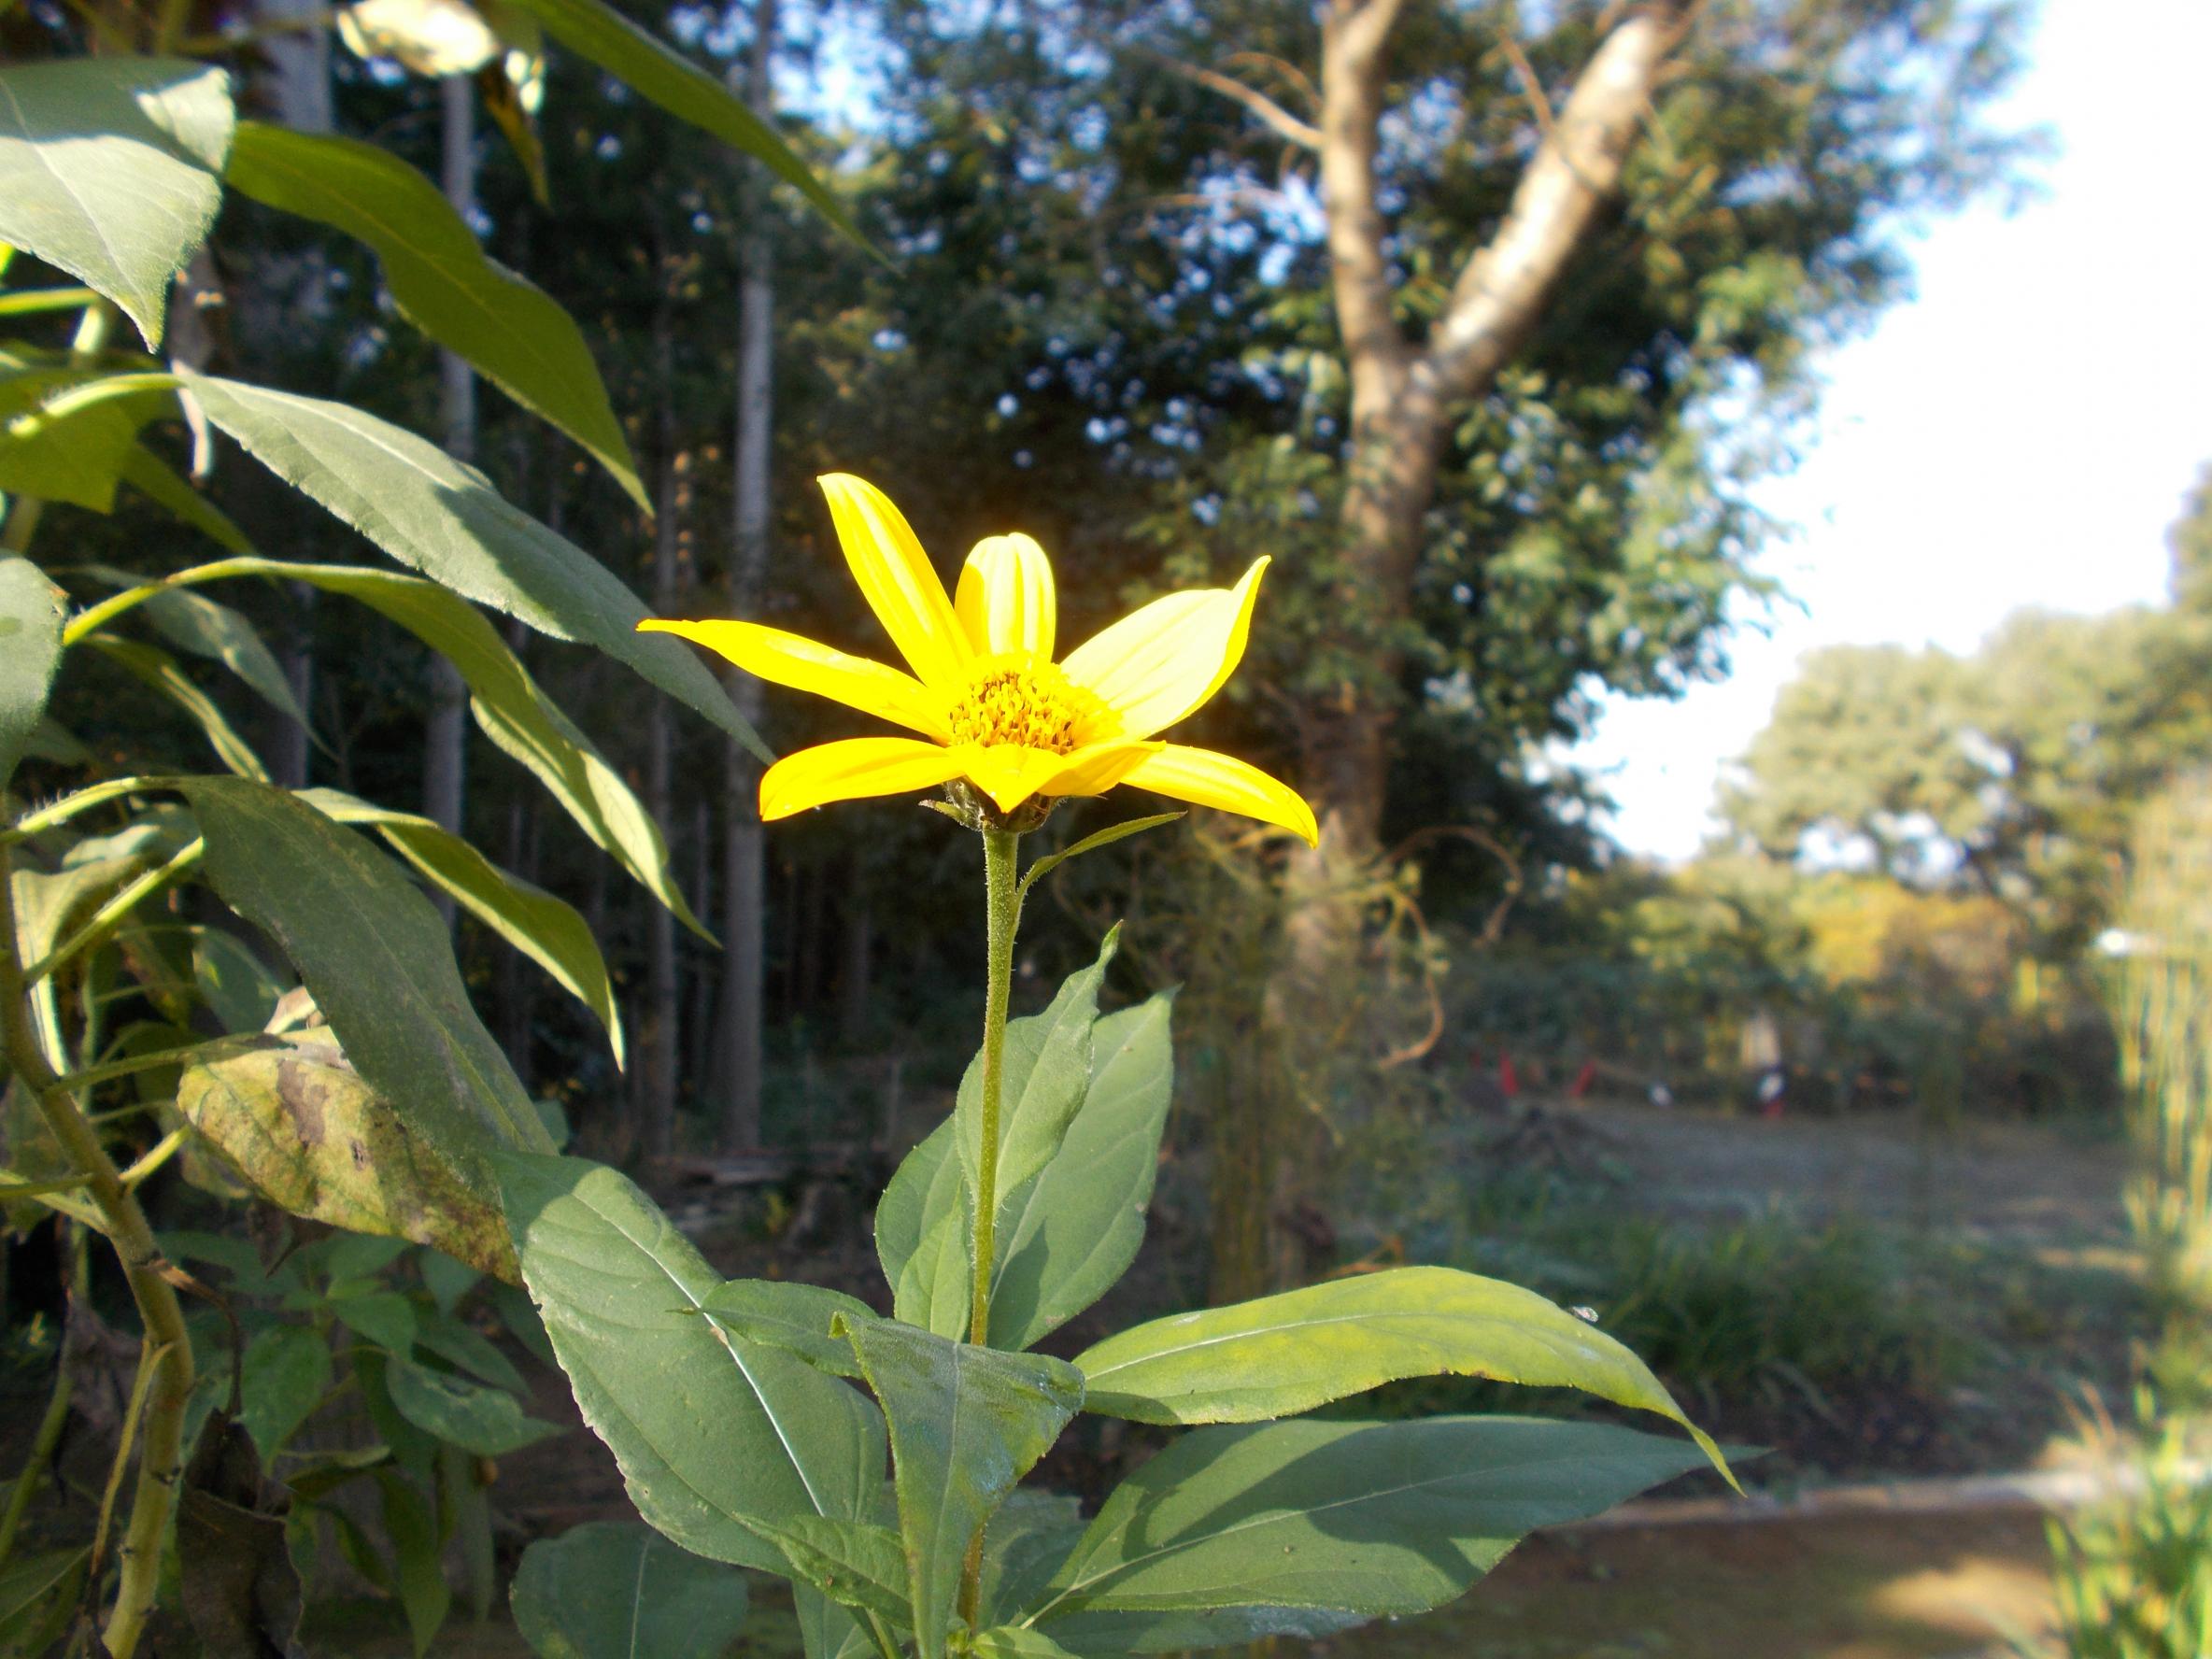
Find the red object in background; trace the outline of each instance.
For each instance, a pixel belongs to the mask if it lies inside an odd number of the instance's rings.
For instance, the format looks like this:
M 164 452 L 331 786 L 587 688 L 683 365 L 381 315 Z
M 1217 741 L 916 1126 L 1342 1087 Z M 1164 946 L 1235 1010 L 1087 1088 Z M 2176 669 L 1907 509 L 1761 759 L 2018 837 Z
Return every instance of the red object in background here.
M 1501 1053 L 1498 1069 L 1498 1083 L 1501 1093 L 1510 1100 L 1517 1097 L 1519 1086 L 1517 1071 L 1509 1053 Z
M 1596 1069 L 1595 1058 L 1584 1060 L 1569 1086 L 1567 1093 L 1570 1099 L 1581 1099 L 1587 1096 L 1595 1080 Z

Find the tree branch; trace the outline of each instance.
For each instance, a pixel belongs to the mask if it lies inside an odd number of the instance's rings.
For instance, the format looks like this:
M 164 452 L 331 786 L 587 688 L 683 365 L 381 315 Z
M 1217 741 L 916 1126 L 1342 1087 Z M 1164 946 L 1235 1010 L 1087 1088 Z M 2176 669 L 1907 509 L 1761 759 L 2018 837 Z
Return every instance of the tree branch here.
M 1322 180 L 1334 296 L 1353 381 L 1354 424 L 1395 398 L 1409 349 L 1392 314 L 1383 218 L 1376 199 L 1375 171 L 1383 86 L 1383 49 L 1403 0 L 1333 0 L 1323 26 Z
M 1304 149 L 1318 151 L 1322 146 L 1322 131 L 1296 116 L 1263 92 L 1230 76 L 1161 55 L 1157 61 L 1174 73 L 1241 104 L 1283 138 Z
M 1482 394 L 1532 331 L 1569 260 L 1617 190 L 1626 160 L 1668 53 L 1679 39 L 1695 0 L 1653 0 L 1625 12 L 1585 67 L 1522 177 L 1506 218 L 1491 240 L 1466 262 L 1413 372 L 1439 400 L 1459 402 Z

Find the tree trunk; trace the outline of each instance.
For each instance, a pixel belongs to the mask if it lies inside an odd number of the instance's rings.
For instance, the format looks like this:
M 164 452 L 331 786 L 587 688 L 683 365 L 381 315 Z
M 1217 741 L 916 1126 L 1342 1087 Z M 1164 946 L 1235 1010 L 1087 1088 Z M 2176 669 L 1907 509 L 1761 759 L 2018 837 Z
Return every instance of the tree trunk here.
M 463 833 L 468 692 L 462 675 L 446 657 L 433 653 L 430 674 L 431 709 L 425 727 L 424 815 L 457 835 Z M 463 76 L 449 76 L 441 82 L 443 183 L 447 196 L 464 220 L 474 219 L 475 168 L 472 83 Z M 456 460 L 473 463 L 476 452 L 477 426 L 475 376 L 466 360 L 449 349 L 440 350 L 441 408 L 445 447 Z M 449 928 L 455 919 L 455 902 L 441 891 L 432 898 Z
M 667 1158 L 674 1152 L 681 1036 L 680 990 L 674 915 L 656 901 L 647 910 L 648 971 L 645 1005 L 639 1017 L 638 1097 L 645 1156 L 650 1159 Z M 685 458 L 677 453 L 674 405 L 674 324 L 671 296 L 665 300 L 657 326 L 657 366 L 661 388 L 659 502 L 651 588 L 655 612 L 664 616 L 679 614 L 681 543 L 680 527 L 688 494 Z M 667 699 L 653 698 L 646 710 L 644 805 L 670 840 L 672 864 L 674 859 L 673 720 Z
M 731 740 L 726 753 L 723 942 L 725 956 L 721 1006 L 721 1145 L 729 1153 L 758 1147 L 760 1141 L 764 924 L 763 834 L 758 813 L 759 767 L 745 748 Z M 740 618 L 759 614 L 773 511 L 770 492 L 773 426 L 773 255 L 767 182 L 755 166 L 748 177 L 746 225 L 740 251 L 740 346 L 736 390 L 732 548 L 728 613 Z M 743 95 L 763 121 L 773 121 L 771 69 L 776 25 L 776 0 L 756 0 L 752 50 L 745 70 Z M 727 678 L 730 695 L 747 719 L 758 724 L 761 708 L 757 680 L 735 671 Z
M 1659 0 L 1624 8 L 1555 117 L 1544 104 L 1536 117 L 1544 133 L 1497 232 L 1461 266 L 1445 308 L 1418 345 L 1402 333 L 1376 169 L 1386 85 L 1385 49 L 1403 0 L 1331 0 L 1323 21 L 1321 126 L 1302 139 L 1319 151 L 1332 289 L 1352 397 L 1352 444 L 1340 511 L 1344 573 L 1331 597 L 1332 635 L 1323 648 L 1361 663 L 1363 673 L 1303 712 L 1300 781 L 1321 826 L 1319 845 L 1295 855 L 1285 874 L 1283 956 L 1265 993 L 1263 1054 L 1276 1071 L 1261 1152 L 1217 1167 L 1214 1225 L 1233 1244 L 1281 1215 L 1321 1167 L 1296 1080 L 1344 1056 L 1312 1052 L 1333 1028 L 1327 1010 L 1356 1005 L 1363 888 L 1381 847 L 1393 716 L 1404 662 L 1386 641 L 1410 616 L 1426 516 L 1457 411 L 1484 395 L 1537 326 L 1563 274 L 1613 200 L 1627 154 L 1694 0 Z M 1241 1244 L 1216 1257 L 1235 1262 L 1250 1252 Z

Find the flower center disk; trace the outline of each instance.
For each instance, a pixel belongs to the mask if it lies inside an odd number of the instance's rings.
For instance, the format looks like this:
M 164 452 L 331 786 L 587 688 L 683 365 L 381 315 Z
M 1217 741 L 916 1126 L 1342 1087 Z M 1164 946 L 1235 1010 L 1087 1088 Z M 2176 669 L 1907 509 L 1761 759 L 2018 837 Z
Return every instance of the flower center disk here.
M 948 716 L 956 742 L 986 745 L 1008 744 L 1061 754 L 1071 752 L 1087 737 L 1100 711 L 1095 699 L 1069 681 L 1055 664 L 1035 663 L 985 665 Z

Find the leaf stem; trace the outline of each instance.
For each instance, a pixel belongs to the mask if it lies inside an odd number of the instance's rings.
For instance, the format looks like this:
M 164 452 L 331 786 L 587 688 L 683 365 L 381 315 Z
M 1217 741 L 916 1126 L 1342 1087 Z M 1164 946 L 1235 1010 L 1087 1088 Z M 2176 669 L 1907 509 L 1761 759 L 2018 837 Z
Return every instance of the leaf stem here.
M 0 842 L 0 1032 L 8 1062 L 30 1094 L 64 1153 L 78 1169 L 116 1249 L 145 1329 L 144 1367 L 149 1368 L 135 1488 L 127 1529 L 118 1555 L 118 1587 L 103 1637 L 112 1659 L 132 1659 L 158 1594 L 163 1551 L 180 1481 L 184 1418 L 193 1382 L 191 1348 L 176 1292 L 163 1274 L 166 1266 L 146 1216 L 77 1104 L 53 1070 L 38 1039 L 19 952 L 9 848 Z

